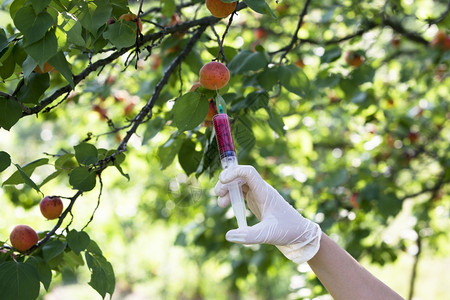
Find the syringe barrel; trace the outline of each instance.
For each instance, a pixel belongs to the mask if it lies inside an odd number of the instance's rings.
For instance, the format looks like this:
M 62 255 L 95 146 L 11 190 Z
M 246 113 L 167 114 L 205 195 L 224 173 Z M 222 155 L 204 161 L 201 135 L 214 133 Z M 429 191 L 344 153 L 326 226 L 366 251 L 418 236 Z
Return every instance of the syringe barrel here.
M 213 118 L 213 123 L 217 140 L 220 156 L 222 160 L 225 157 L 232 156 L 236 156 L 236 154 L 233 139 L 231 134 L 231 130 L 229 122 L 228 115 L 223 113 L 219 113 L 221 114 L 216 114 Z
M 213 123 L 217 141 L 221 160 L 222 168 L 226 169 L 232 166 L 238 165 L 233 139 L 231 134 L 231 130 L 229 122 L 228 115 L 223 113 L 213 116 Z M 244 199 L 241 187 L 238 182 L 235 181 L 228 184 L 229 194 L 232 206 L 239 228 L 246 227 L 247 225 L 245 214 L 246 213 Z

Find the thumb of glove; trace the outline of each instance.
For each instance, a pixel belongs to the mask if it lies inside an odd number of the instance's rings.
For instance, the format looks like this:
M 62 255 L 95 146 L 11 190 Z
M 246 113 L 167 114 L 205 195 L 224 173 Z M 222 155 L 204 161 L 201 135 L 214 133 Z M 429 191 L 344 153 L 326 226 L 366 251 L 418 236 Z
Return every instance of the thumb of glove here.
M 245 244 L 260 244 L 268 242 L 268 237 L 267 232 L 271 232 L 271 230 L 268 230 L 266 222 L 261 222 L 251 226 L 245 227 L 232 230 L 228 231 L 226 235 L 226 239 L 230 242 Z

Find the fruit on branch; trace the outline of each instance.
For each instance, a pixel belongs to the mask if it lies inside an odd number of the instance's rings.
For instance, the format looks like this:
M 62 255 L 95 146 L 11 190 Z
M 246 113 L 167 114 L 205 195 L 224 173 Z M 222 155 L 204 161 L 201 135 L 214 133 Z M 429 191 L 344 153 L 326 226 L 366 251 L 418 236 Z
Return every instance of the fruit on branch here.
M 39 65 L 37 65 L 34 69 L 35 72 L 41 74 L 47 73 L 55 69 L 53 68 L 55 67 L 51 66 L 48 62 L 45 62 L 43 66 L 43 70 L 41 69 Z
M 227 85 L 230 78 L 230 74 L 228 69 L 223 63 L 213 61 L 206 64 L 200 69 L 199 76 L 199 81 L 202 87 L 207 89 L 212 90 L 220 89 Z
M 176 13 L 172 15 L 170 23 L 170 26 L 174 26 L 179 24 L 182 23 L 180 18 L 178 14 Z M 175 32 L 173 35 L 174 37 L 178 39 L 182 39 L 185 35 L 185 32 Z
M 431 46 L 445 50 L 449 50 L 450 48 L 450 36 L 449 36 L 444 32 L 439 30 L 433 39 L 430 43 Z
M 26 225 L 16 225 L 10 234 L 10 241 L 13 247 L 19 251 L 24 252 L 28 250 L 38 242 L 38 236 L 34 229 Z
M 93 105 L 92 110 L 98 113 L 99 115 L 101 120 L 107 120 L 108 118 L 107 114 L 107 110 L 99 105 L 95 104 L 97 105 Z
M 300 68 L 304 68 L 305 65 L 303 60 L 301 59 L 299 59 L 295 61 L 294 64 Z
M 214 116 L 214 115 L 218 114 L 218 113 L 215 101 L 211 99 L 209 99 L 209 108 L 208 113 L 205 118 L 206 123 L 207 122 L 211 122 Z
M 135 14 L 131 13 L 127 13 L 120 16 L 118 20 L 121 21 L 131 21 L 137 24 L 137 28 L 139 29 L 139 32 L 142 32 L 142 23 L 139 17 L 138 19 L 137 16 Z
M 414 131 L 412 131 L 408 133 L 408 138 L 412 144 L 414 144 L 418 141 L 419 137 L 419 133 Z
M 228 16 L 232 13 L 233 13 L 237 5 L 237 2 L 227 3 L 225 3 L 220 0 L 206 0 L 206 6 L 213 16 L 214 16 L 218 18 L 224 18 Z
M 62 201 L 59 197 L 55 196 L 46 196 L 41 200 L 40 205 L 40 210 L 43 216 L 48 219 L 51 220 L 58 218 L 61 214 L 63 210 L 63 205 Z
M 351 66 L 355 67 L 359 67 L 364 61 L 365 59 L 363 55 L 358 51 L 347 51 L 345 55 L 345 59 L 347 63 Z
M 395 48 L 399 48 L 401 43 L 401 41 L 399 37 L 394 37 L 391 41 L 391 45 Z
M 256 39 L 265 39 L 268 35 L 268 31 L 266 29 L 262 28 L 255 28 L 253 32 Z

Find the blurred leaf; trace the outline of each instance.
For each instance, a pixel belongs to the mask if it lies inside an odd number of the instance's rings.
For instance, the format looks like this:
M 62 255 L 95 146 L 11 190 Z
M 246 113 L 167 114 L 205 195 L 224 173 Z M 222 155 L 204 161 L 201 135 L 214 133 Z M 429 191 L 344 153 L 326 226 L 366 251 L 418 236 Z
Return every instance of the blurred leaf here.
M 272 17 L 272 18 L 276 19 L 276 16 L 269 6 L 265 1 L 261 0 L 244 0 L 244 3 L 248 5 L 251 9 L 261 14 L 265 14 Z
M 242 150 L 247 153 L 254 147 L 256 139 L 255 138 L 253 132 L 251 128 L 251 122 L 245 117 L 240 117 L 236 123 L 233 132 L 234 132 L 234 136 L 240 148 L 238 149 Z
M 175 136 L 171 136 L 165 143 L 158 148 L 158 155 L 160 159 L 161 167 L 161 169 L 164 169 L 168 167 L 172 162 L 177 154 L 178 154 L 181 147 L 183 143 L 183 139 L 179 136 L 173 137 Z
M 281 84 L 289 91 L 303 98 L 304 98 L 309 91 L 309 80 L 303 70 L 294 65 L 290 65 L 286 66 L 280 66 L 278 69 L 278 73 Z
M 330 63 L 338 59 L 342 54 L 341 48 L 337 46 L 333 46 L 326 49 L 324 54 L 321 58 L 321 62 L 324 63 Z
M 175 0 L 161 0 L 162 7 L 161 9 L 161 13 L 165 16 L 169 18 L 175 13 L 176 9 L 176 7 Z
M 165 123 L 164 119 L 160 117 L 156 117 L 152 119 L 147 123 L 145 131 L 143 135 L 143 139 L 142 144 L 146 144 L 157 134 L 158 134 L 163 127 Z

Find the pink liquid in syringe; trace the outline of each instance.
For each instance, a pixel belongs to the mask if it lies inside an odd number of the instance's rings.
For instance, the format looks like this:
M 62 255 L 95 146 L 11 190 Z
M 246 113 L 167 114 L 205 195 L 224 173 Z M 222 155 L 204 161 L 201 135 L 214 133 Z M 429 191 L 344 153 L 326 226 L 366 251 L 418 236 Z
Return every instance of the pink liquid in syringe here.
M 221 159 L 225 157 L 232 156 L 236 156 L 234 144 L 232 136 L 229 122 L 228 115 L 223 113 L 219 113 L 213 117 L 213 122 L 217 140 L 218 144 L 219 151 Z

